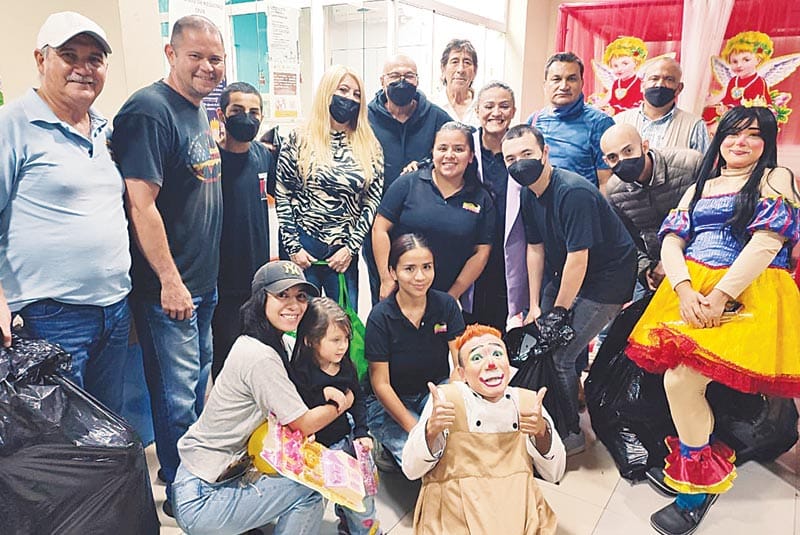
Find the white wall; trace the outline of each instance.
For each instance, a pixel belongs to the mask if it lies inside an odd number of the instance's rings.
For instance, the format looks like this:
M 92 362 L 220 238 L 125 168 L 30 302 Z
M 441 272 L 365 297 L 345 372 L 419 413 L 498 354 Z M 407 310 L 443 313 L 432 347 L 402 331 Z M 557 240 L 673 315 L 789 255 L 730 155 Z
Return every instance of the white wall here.
M 38 87 L 38 77 L 33 56 L 38 31 L 49 14 L 60 11 L 76 11 L 92 19 L 106 31 L 113 52 L 109 57 L 109 69 L 105 87 L 95 105 L 105 115 L 111 118 L 133 91 L 160 78 L 163 73 L 163 65 L 157 0 L 38 0 L 34 1 L 4 0 L 3 19 L 5 23 L 0 36 L 0 49 L 3 53 L 0 69 L 0 76 L 6 103 L 22 95 L 29 87 Z

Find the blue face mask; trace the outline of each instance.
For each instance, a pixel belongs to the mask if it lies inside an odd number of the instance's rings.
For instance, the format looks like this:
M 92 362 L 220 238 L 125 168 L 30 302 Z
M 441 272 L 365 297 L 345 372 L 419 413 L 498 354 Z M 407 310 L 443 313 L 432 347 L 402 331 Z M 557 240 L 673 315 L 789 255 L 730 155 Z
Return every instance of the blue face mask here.
M 348 124 L 357 117 L 360 109 L 360 103 L 342 96 L 334 94 L 329 107 L 329 111 L 333 119 L 340 124 Z

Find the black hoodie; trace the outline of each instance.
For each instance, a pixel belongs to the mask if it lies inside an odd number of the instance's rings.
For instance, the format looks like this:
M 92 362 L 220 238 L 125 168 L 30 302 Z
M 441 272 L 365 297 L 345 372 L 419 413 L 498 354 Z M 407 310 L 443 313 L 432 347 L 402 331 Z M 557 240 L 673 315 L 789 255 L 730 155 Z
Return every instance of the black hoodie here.
M 452 120 L 448 113 L 438 106 L 429 102 L 423 93 L 418 90 L 414 98 L 417 102 L 417 106 L 413 113 L 405 123 L 401 123 L 393 117 L 386 108 L 387 97 L 382 89 L 376 93 L 375 98 L 368 104 L 368 120 L 384 151 L 384 192 L 388 189 L 389 185 L 398 177 L 405 166 L 412 161 L 418 161 L 430 157 L 436 132 L 444 124 Z

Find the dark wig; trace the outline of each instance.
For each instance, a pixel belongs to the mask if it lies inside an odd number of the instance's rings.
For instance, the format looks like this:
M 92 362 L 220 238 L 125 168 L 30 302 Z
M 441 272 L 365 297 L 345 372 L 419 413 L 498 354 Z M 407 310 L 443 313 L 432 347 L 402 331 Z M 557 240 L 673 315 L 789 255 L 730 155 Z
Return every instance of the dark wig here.
M 706 181 L 720 176 L 721 170 L 727 163 L 720 152 L 721 144 L 729 136 L 738 134 L 757 122 L 760 131 L 759 135 L 764 141 L 764 150 L 747 181 L 736 196 L 734 213 L 726 223 L 732 230 L 735 237 L 743 242 L 749 240 L 745 229 L 752 218 L 761 195 L 760 186 L 765 170 L 777 167 L 777 125 L 775 117 L 771 111 L 764 107 L 751 107 L 737 106 L 725 113 L 719 122 L 717 130 L 704 157 L 695 187 L 689 210 L 691 214 L 702 195 Z
M 288 355 L 282 341 L 282 337 L 283 333 L 270 324 L 267 319 L 265 310 L 266 300 L 269 298 L 266 290 L 262 288 L 251 294 L 249 299 L 244 303 L 240 309 L 240 318 L 241 334 L 255 338 L 276 351 L 281 358 L 289 374 L 289 366 Z

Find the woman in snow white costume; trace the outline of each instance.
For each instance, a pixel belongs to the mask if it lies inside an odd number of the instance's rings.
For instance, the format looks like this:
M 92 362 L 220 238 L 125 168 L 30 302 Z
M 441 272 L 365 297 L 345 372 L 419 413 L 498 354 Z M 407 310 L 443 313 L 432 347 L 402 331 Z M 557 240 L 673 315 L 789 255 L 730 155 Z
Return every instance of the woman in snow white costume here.
M 777 166 L 776 118 L 768 108 L 735 106 L 723 116 L 704 160 L 696 185 L 690 188 L 661 226 L 662 260 L 670 284 L 662 284 L 629 338 L 628 356 L 647 371 L 664 374 L 664 384 L 678 437 L 669 437 L 664 482 L 679 493 L 675 502 L 651 515 L 651 524 L 660 534 L 692 534 L 718 495 L 729 490 L 736 475 L 733 449 L 713 439 L 714 416 L 705 397 L 706 385 L 713 380 L 743 392 L 792 397 L 800 396 L 800 333 L 796 328 L 796 319 L 800 313 L 800 295 L 789 271 L 790 251 L 800 237 L 800 213 L 798 209 L 798 195 L 791 170 Z

